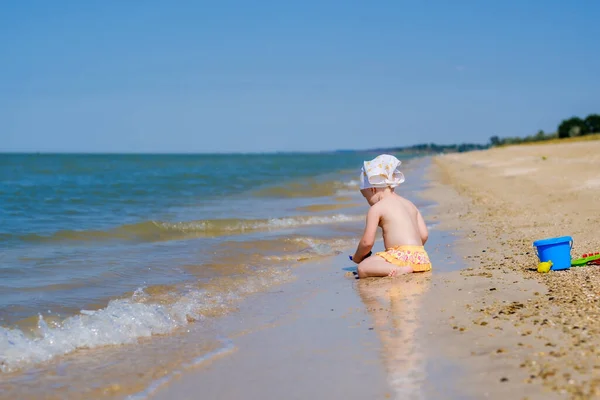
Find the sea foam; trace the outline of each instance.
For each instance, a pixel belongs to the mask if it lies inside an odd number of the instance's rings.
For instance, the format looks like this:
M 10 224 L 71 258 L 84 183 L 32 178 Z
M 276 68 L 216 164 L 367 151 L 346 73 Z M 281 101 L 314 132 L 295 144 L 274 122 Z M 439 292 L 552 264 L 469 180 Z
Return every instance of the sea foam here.
M 186 325 L 191 321 L 202 319 L 209 311 L 212 315 L 220 309 L 225 310 L 248 294 L 263 290 L 275 283 L 279 283 L 289 280 L 291 276 L 287 270 L 267 271 L 259 270 L 228 291 L 190 289 L 169 304 L 152 303 L 152 298 L 139 288 L 130 298 L 111 300 L 106 307 L 95 311 L 85 310 L 52 326 L 46 322 L 42 315 L 39 316 L 38 329 L 35 335 L 29 335 L 19 329 L 0 327 L 0 371 L 9 372 L 31 365 L 47 361 L 57 356 L 64 355 L 79 349 L 131 343 L 136 343 L 139 338 L 160 334 L 166 334 Z

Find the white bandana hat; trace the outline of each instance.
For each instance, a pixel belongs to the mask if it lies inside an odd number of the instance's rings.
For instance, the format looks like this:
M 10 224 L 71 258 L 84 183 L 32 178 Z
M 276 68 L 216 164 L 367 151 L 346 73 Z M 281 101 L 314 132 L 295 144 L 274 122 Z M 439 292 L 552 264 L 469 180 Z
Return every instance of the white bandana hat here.
M 359 181 L 361 190 L 369 188 L 383 188 L 388 187 L 395 188 L 405 181 L 405 178 L 402 172 L 398 169 L 402 162 L 392 155 L 383 154 L 370 161 L 365 161 L 361 171 L 361 175 Z

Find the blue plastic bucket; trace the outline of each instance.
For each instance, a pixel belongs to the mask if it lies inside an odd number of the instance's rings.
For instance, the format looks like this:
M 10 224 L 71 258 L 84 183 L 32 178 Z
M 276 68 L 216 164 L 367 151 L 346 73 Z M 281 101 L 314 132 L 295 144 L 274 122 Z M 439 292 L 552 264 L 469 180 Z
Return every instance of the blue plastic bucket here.
M 536 247 L 538 256 L 541 262 L 552 261 L 553 265 L 551 269 L 554 270 L 562 270 L 570 268 L 571 264 L 571 250 L 573 243 L 573 239 L 569 236 L 564 236 L 564 237 L 544 239 L 536 241 L 532 244 Z

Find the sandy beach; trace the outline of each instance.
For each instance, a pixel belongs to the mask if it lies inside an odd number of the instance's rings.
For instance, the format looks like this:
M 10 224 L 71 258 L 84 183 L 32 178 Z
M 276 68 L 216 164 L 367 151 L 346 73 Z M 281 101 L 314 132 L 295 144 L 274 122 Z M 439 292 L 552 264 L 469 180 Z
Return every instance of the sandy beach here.
M 465 270 L 438 276 L 427 296 L 424 328 L 430 331 L 432 350 L 445 355 L 464 370 L 461 387 L 474 398 L 590 398 L 600 395 L 600 364 L 598 360 L 598 333 L 600 329 L 598 292 L 600 281 L 598 267 L 590 266 L 542 274 L 534 270 L 538 261 L 531 243 L 539 239 L 569 235 L 574 239 L 572 257 L 600 250 L 598 231 L 600 195 L 600 141 L 510 147 L 437 157 L 431 170 L 433 185 L 425 195 L 429 198 L 441 200 L 435 214 L 441 228 L 456 232 L 456 250 L 468 265 Z

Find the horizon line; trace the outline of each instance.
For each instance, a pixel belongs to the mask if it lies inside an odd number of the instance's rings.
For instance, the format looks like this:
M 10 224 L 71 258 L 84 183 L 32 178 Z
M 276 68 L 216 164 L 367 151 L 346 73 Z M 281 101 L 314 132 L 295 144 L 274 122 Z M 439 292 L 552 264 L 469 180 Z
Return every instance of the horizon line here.
M 0 150 L 0 155 L 266 155 L 289 154 L 326 154 L 348 152 L 363 153 L 370 152 L 407 150 L 419 146 L 457 147 L 462 145 L 473 146 L 485 146 L 488 144 L 472 143 L 463 143 L 441 144 L 430 142 L 432 143 L 421 143 L 407 146 L 389 147 L 362 149 L 346 149 L 324 150 L 302 151 L 266 151 L 262 152 L 258 151 L 220 152 L 158 152 L 98 151 L 61 151 L 9 150 Z

